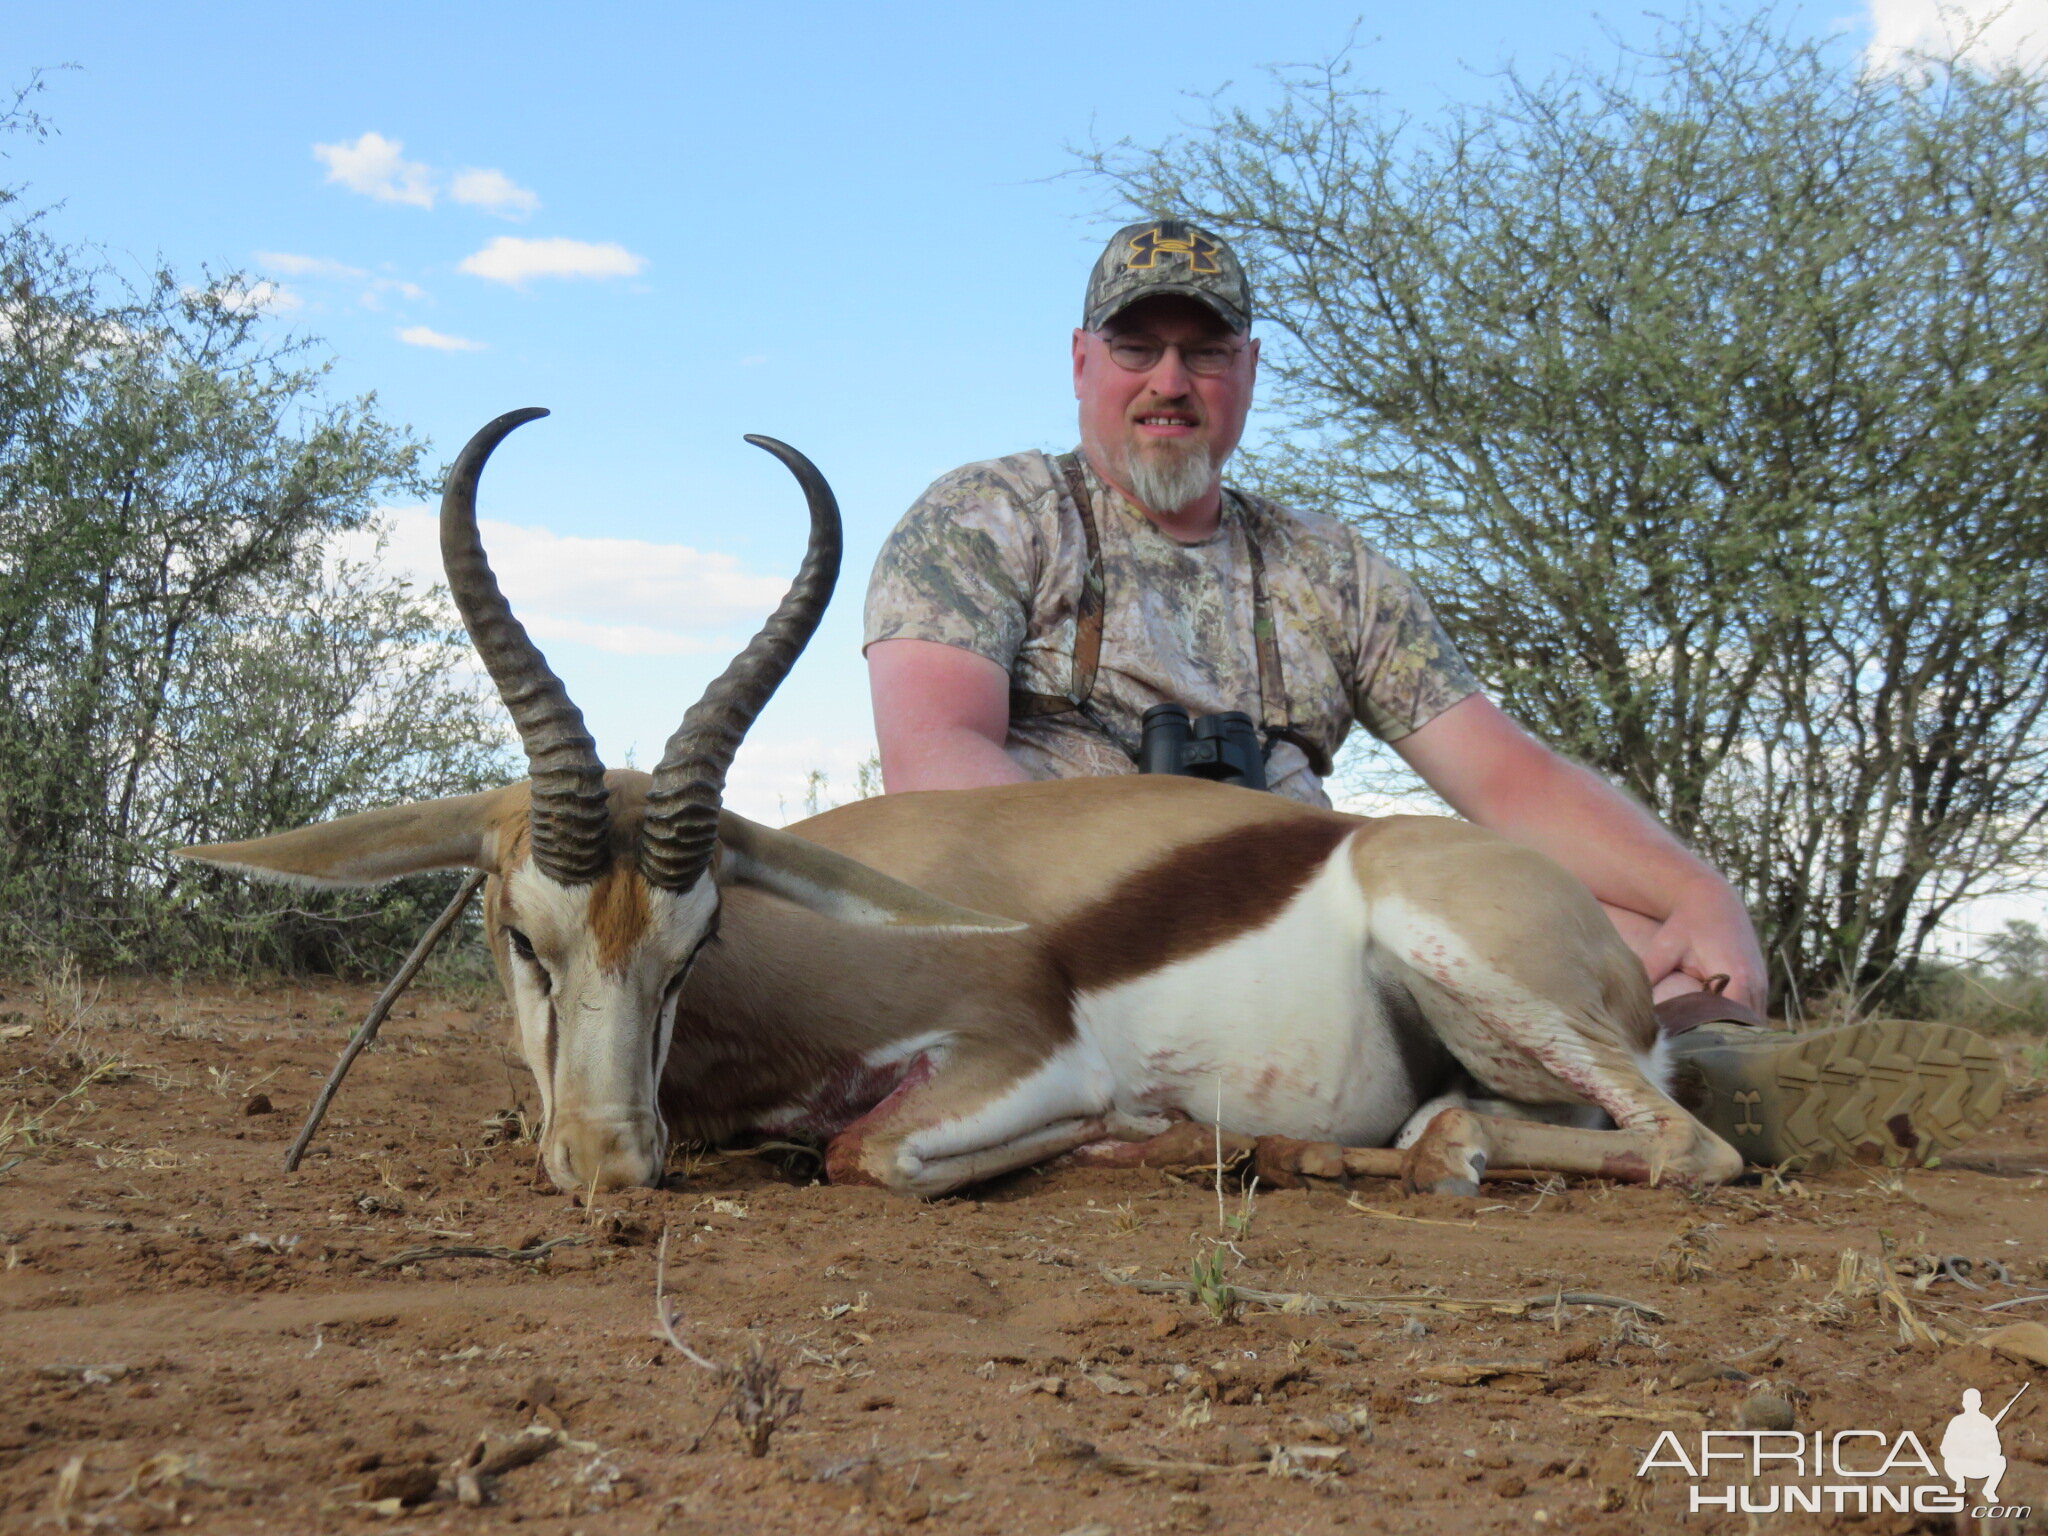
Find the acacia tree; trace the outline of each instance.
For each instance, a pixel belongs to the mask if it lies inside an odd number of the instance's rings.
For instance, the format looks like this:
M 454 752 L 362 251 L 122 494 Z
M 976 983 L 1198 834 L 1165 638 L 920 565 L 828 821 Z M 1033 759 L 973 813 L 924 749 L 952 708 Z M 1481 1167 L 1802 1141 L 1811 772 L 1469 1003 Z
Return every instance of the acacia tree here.
M 1906 984 L 1929 933 L 1960 900 L 2025 884 L 2041 867 L 2048 768 L 2043 681 L 2048 641 L 2048 119 L 2039 81 L 1936 59 L 1901 77 L 1861 74 L 1833 45 L 1789 40 L 1768 21 L 1666 23 L 1651 48 L 1535 81 L 1508 71 L 1487 100 L 1421 124 L 1388 115 L 1346 62 L 1282 76 L 1280 105 L 1254 114 L 1219 100 L 1202 127 L 1151 150 L 1124 144 L 1090 156 L 1093 169 L 1132 204 L 1212 226 L 1238 243 L 1258 283 L 1262 317 L 1282 334 L 1267 363 L 1290 428 L 1251 467 L 1268 492 L 1350 518 L 1422 578 L 1461 645 L 1504 708 L 1645 800 L 1744 889 L 1774 964 L 1774 1001 L 1841 987 L 1881 994 Z
M 335 964 L 339 945 L 368 957 L 409 923 L 408 905 L 277 895 L 218 878 L 189 878 L 168 850 L 185 842 L 240 837 L 397 798 L 472 789 L 507 776 L 499 722 L 456 667 L 465 650 L 434 597 L 337 559 L 335 536 L 362 525 L 383 493 L 418 493 L 422 445 L 377 417 L 373 400 L 331 402 L 301 343 L 270 343 L 259 313 L 233 278 L 187 286 L 165 271 L 137 291 L 58 244 L 29 215 L 0 232 L 0 922 L 13 957 L 63 951 L 108 961 Z

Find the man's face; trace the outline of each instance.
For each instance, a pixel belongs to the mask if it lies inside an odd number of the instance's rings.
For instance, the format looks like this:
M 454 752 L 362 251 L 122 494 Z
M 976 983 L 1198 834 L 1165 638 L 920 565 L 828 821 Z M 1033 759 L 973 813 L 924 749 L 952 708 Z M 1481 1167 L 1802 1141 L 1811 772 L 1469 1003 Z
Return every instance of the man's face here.
M 1079 401 L 1082 444 L 1098 469 L 1154 512 L 1171 513 L 1199 498 L 1185 496 L 1177 506 L 1154 505 L 1139 484 L 1201 486 L 1201 495 L 1212 494 L 1222 466 L 1239 442 L 1252 399 L 1259 343 L 1230 330 L 1209 308 L 1193 300 L 1171 295 L 1144 300 L 1120 312 L 1099 332 L 1075 331 L 1073 341 L 1075 392 Z M 1122 337 L 1166 345 L 1157 363 L 1142 371 L 1130 371 L 1111 357 L 1110 346 Z M 1187 368 L 1182 348 L 1235 348 L 1231 362 L 1219 375 L 1202 376 Z

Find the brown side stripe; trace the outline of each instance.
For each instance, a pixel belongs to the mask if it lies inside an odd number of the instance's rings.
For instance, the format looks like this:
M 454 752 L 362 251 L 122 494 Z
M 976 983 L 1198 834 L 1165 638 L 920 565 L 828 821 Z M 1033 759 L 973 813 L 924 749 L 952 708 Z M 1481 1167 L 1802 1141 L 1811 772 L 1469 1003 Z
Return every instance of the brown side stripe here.
M 1099 990 L 1225 943 L 1273 920 L 1360 822 L 1335 815 L 1268 822 L 1238 829 L 1179 849 L 1121 882 L 1103 900 L 1065 920 L 1047 935 L 1046 947 L 1075 992 Z

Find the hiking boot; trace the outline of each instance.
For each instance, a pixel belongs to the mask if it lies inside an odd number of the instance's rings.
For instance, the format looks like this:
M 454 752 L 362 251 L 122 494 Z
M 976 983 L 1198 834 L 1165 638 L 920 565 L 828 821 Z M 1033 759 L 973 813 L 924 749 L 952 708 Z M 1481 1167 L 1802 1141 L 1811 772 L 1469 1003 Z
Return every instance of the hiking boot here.
M 1799 1034 L 1719 1020 L 1695 1025 L 1668 1037 L 1675 1072 L 1674 1097 L 1753 1165 L 1818 1172 L 1842 1160 L 1917 1167 L 1977 1134 L 1999 1112 L 2008 1079 L 1999 1053 L 1989 1040 L 1957 1025 L 1899 1020 L 1872 1021 Z

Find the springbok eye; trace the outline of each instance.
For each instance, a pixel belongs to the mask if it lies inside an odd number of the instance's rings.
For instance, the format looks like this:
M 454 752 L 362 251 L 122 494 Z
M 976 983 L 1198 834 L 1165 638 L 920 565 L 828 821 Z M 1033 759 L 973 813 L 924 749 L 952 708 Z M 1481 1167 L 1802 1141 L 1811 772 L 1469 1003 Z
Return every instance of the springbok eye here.
M 521 931 L 515 928 L 506 928 L 509 943 L 515 952 L 524 960 L 538 964 L 538 960 L 530 939 Z
M 718 922 L 715 918 L 669 981 L 665 990 L 665 996 L 674 997 L 682 989 L 705 946 L 718 941 Z

